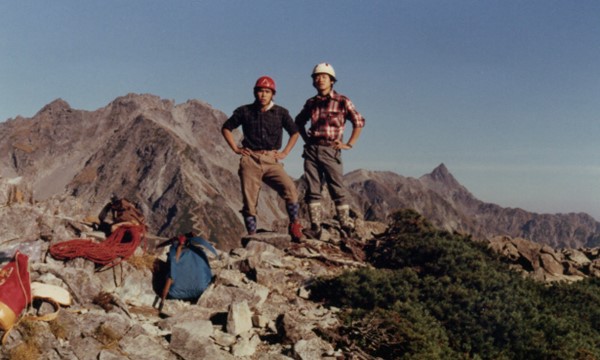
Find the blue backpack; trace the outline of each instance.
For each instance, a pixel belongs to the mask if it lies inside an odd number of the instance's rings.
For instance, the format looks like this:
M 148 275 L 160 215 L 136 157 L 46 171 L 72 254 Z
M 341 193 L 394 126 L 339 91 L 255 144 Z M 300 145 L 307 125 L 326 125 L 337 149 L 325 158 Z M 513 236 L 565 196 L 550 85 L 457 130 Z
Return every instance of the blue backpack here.
M 169 272 L 168 276 L 172 280 L 168 292 L 169 297 L 175 299 L 194 299 L 199 297 L 204 292 L 211 282 L 212 278 L 212 274 L 209 262 L 203 247 L 207 249 L 216 255 L 217 253 L 213 246 L 206 240 L 200 237 L 191 237 L 186 239 L 182 246 L 172 245 L 168 255 Z M 177 258 L 178 249 L 180 249 L 179 258 Z

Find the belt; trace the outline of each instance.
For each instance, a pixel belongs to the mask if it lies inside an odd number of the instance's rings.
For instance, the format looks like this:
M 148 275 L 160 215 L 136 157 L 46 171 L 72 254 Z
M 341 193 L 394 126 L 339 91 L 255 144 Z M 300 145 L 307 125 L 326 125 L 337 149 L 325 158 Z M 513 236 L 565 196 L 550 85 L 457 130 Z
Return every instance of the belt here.
M 334 140 L 329 140 L 321 138 L 317 138 L 315 139 L 311 139 L 309 140 L 309 144 L 313 145 L 330 146 L 336 143 L 335 142 Z
M 276 150 L 251 150 L 252 152 L 256 154 L 263 155 L 274 152 Z

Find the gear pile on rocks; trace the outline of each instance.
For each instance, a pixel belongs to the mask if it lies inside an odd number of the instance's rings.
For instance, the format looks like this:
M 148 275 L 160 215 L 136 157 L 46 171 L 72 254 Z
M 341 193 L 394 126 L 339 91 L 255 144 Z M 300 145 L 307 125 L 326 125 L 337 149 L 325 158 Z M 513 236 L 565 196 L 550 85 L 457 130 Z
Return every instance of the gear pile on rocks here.
M 0 239 L 0 263 L 6 262 L 17 249 L 30 255 L 30 280 L 62 287 L 72 294 L 73 304 L 62 308 L 54 321 L 46 322 L 24 319 L 13 328 L 0 350 L 0 358 L 62 359 L 67 358 L 90 359 L 200 359 L 283 359 L 350 358 L 348 350 L 336 348 L 319 334 L 338 327 L 337 309 L 325 307 L 311 300 L 307 286 L 315 277 L 335 275 L 344 270 L 366 266 L 362 248 L 367 239 L 385 230 L 384 223 L 357 222 L 358 238 L 340 239 L 335 221 L 328 225 L 329 231 L 325 240 L 307 240 L 294 244 L 285 232 L 264 232 L 242 239 L 238 248 L 209 257 L 214 276 L 213 282 L 197 301 L 166 300 L 161 312 L 156 305 L 161 287 L 160 270 L 166 259 L 167 247 L 156 253 L 148 250 L 154 248 L 151 238 L 137 249 L 133 256 L 113 267 L 103 268 L 84 258 L 58 260 L 47 253 L 52 245 L 71 238 L 102 237 L 77 219 L 78 199 L 62 198 L 41 203 L 13 202 L 1 209 L 5 217 L 23 225 L 22 236 L 6 230 Z M 45 303 L 33 305 L 27 312 L 35 316 L 55 310 Z

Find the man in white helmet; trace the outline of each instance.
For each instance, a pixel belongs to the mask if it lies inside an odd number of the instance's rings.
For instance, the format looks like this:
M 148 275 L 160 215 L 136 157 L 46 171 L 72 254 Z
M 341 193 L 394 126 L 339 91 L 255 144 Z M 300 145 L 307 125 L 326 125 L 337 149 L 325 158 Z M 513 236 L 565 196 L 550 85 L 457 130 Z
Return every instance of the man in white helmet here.
M 243 207 L 242 212 L 246 228 L 249 235 L 255 234 L 257 230 L 256 216 L 257 212 L 257 205 L 260 189 L 263 182 L 270 186 L 284 199 L 290 222 L 288 230 L 294 242 L 299 242 L 302 236 L 301 227 L 298 217 L 298 193 L 294 182 L 286 172 L 281 162 L 291 151 L 299 136 L 297 128 L 287 109 L 275 104 L 273 101 L 276 91 L 275 81 L 269 76 L 262 76 L 256 82 L 254 89 L 254 103 L 238 107 L 227 121 L 222 125 L 222 134 L 230 147 L 235 153 L 241 155 L 238 173 L 240 177 L 243 200 Z M 241 126 L 244 137 L 240 146 L 236 144 L 232 131 Z M 283 129 L 289 134 L 289 139 L 283 150 L 279 151 L 282 145 Z
M 347 191 L 343 184 L 343 167 L 341 155 L 342 150 L 351 150 L 359 137 L 366 120 L 355 108 L 349 98 L 334 91 L 333 86 L 337 79 L 333 67 L 327 63 L 320 63 L 314 67 L 312 74 L 313 84 L 317 91 L 317 95 L 307 100 L 302 110 L 295 118 L 295 122 L 305 143 L 303 155 L 304 161 L 304 171 L 308 186 L 305 199 L 308 206 L 311 228 L 304 231 L 306 235 L 313 238 L 319 238 L 321 234 L 322 211 L 321 198 L 322 179 L 326 182 L 331 196 L 335 204 L 342 231 L 348 235 L 355 229 L 350 217 Z M 353 128 L 349 139 L 344 143 L 343 138 L 343 133 L 347 119 L 351 122 Z M 310 122 L 307 131 L 305 125 Z

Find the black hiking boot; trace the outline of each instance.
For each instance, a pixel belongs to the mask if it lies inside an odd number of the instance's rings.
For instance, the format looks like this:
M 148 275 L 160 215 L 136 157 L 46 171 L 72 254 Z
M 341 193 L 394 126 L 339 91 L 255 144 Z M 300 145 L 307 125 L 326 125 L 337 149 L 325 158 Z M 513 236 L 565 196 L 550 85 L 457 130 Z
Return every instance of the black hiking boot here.
M 344 239 L 352 239 L 357 237 L 357 234 L 354 227 L 350 226 L 341 226 L 340 230 L 340 234 L 343 240 Z
M 321 226 L 316 224 L 311 224 L 311 227 L 302 231 L 306 237 L 311 239 L 320 240 L 322 233 Z

